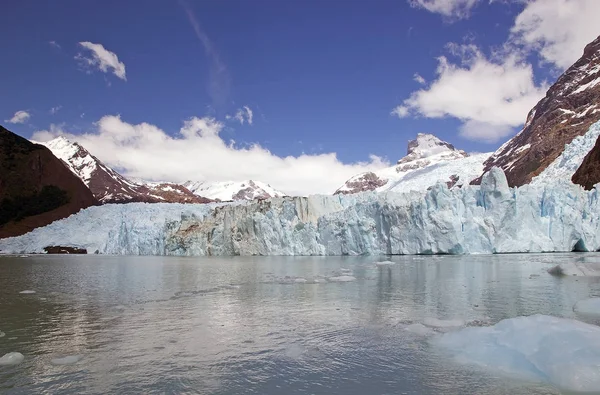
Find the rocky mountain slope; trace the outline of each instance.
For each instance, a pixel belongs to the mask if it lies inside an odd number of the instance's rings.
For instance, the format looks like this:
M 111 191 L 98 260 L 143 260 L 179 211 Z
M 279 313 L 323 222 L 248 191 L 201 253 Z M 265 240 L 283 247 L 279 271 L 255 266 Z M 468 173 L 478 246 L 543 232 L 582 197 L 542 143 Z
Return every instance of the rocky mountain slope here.
M 206 182 L 198 182 L 188 181 L 182 185 L 196 194 L 212 200 L 225 201 L 250 200 L 259 199 L 265 199 L 273 197 L 284 197 L 284 193 L 273 188 L 269 185 L 259 181 L 248 180 L 239 182 L 230 181 L 226 182 L 216 182 L 212 183 Z
M 373 190 L 380 192 L 392 191 L 403 192 L 414 190 L 426 190 L 439 181 L 446 182 L 449 187 L 467 184 L 482 173 L 483 163 L 491 154 L 482 154 L 470 155 L 463 151 L 455 148 L 452 144 L 442 141 L 434 135 L 419 133 L 416 139 L 408 142 L 407 155 L 399 160 L 395 166 L 373 172 L 363 173 L 353 177 L 337 190 L 334 194 L 349 194 Z
M 600 120 L 600 36 L 585 47 L 582 57 L 559 77 L 555 84 L 551 86 L 546 95 L 530 112 L 522 131 L 498 149 L 485 163 L 484 172 L 496 166 L 502 168 L 505 172 L 510 186 L 518 186 L 528 183 L 547 168 L 563 153 L 565 146 L 571 143 L 574 139 L 587 133 L 592 125 Z M 586 159 L 584 167 L 577 171 L 573 177 L 573 182 L 589 186 L 600 181 L 597 162 L 593 163 L 600 153 L 597 152 L 600 147 L 596 144 L 595 152 Z
M 77 142 L 72 142 L 60 136 L 50 141 L 39 143 L 48 147 L 57 158 L 61 159 L 68 168 L 87 185 L 97 199 L 102 203 L 120 203 L 137 202 L 156 203 L 160 202 L 175 203 L 206 203 L 211 201 L 195 194 L 179 184 L 171 183 L 151 183 L 147 184 L 137 183 L 127 179 L 103 163 Z
M 14 236 L 26 233 L 37 227 L 44 226 L 56 220 L 67 217 L 77 212 L 81 209 L 97 204 L 97 200 L 83 182 L 69 171 L 46 147 L 32 143 L 0 126 L 0 238 Z

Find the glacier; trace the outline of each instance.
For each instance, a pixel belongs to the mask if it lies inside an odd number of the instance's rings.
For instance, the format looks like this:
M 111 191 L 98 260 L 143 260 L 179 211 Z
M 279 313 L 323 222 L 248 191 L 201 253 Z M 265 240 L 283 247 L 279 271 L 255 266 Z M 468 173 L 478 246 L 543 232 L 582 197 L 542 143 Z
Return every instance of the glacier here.
M 600 327 L 570 319 L 541 315 L 512 318 L 503 320 L 491 327 L 470 327 L 452 332 L 434 336 L 429 342 L 447 351 L 459 362 L 478 366 L 500 372 L 516 378 L 549 383 L 561 390 L 578 393 L 597 393 L 600 389 Z
M 43 253 L 46 246 L 71 246 L 85 249 L 90 253 L 142 255 L 312 255 L 479 254 L 526 252 L 595 251 L 600 250 L 600 207 L 597 188 L 586 192 L 582 187 L 565 182 L 509 188 L 502 169 L 494 168 L 483 176 L 481 185 L 450 189 L 441 181 L 427 191 L 377 193 L 373 191 L 349 195 L 294 197 L 282 197 L 250 202 L 199 204 L 155 204 L 135 203 L 92 207 L 22 236 L 0 240 L 0 253 Z

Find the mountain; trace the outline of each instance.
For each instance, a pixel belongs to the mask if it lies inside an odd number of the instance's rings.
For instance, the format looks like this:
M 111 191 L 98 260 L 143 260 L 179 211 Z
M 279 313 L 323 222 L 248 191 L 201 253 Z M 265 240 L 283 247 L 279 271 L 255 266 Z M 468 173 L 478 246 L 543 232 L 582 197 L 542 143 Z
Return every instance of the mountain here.
M 555 84 L 550 87 L 547 93 L 528 114 L 524 127 L 518 134 L 503 145 L 485 162 L 484 173 L 497 165 L 505 171 L 510 186 L 519 186 L 530 182 L 535 177 L 540 175 L 563 154 L 566 146 L 572 143 L 574 139 L 591 131 L 590 127 L 600 120 L 600 36 L 585 47 L 582 57 L 559 77 Z M 589 162 L 598 157 L 600 147 L 597 143 L 595 147 L 590 147 L 594 152 L 584 164 L 578 162 L 577 167 L 585 165 L 581 170 L 569 173 L 567 180 L 573 178 L 573 182 L 589 186 L 600 181 L 600 173 L 597 169 L 598 165 Z M 479 183 L 479 179 L 473 182 Z
M 239 182 L 230 181 L 226 182 L 216 182 L 212 183 L 206 182 L 198 182 L 188 181 L 182 185 L 194 193 L 212 200 L 227 201 L 244 200 L 265 199 L 273 197 L 281 197 L 286 196 L 284 193 L 273 188 L 269 185 L 259 181 L 248 180 Z
M 69 171 L 60 160 L 55 157 L 50 150 L 43 146 L 32 143 L 0 126 L 0 238 L 14 236 L 26 233 L 37 227 L 44 226 L 52 222 L 69 216 L 84 208 L 98 204 L 97 200 L 83 182 Z
M 102 203 L 121 203 L 136 202 L 157 203 L 161 202 L 174 203 L 206 203 L 210 200 L 194 194 L 183 186 L 173 183 L 150 183 L 146 184 L 134 182 L 127 179 L 103 163 L 77 142 L 72 142 L 60 136 L 50 141 L 41 143 L 49 148 L 56 157 L 62 160 L 67 167 L 89 187 L 95 197 Z
M 395 166 L 376 171 L 359 174 L 346 181 L 334 194 L 350 194 L 365 191 L 375 190 L 379 192 L 394 191 L 401 192 L 415 190 L 426 190 L 439 181 L 447 182 L 449 187 L 467 184 L 482 173 L 483 167 L 483 162 L 489 157 L 490 153 L 470 155 L 463 151 L 455 148 L 452 144 L 442 141 L 434 135 L 419 133 L 416 139 L 408 142 L 407 155 L 399 160 Z

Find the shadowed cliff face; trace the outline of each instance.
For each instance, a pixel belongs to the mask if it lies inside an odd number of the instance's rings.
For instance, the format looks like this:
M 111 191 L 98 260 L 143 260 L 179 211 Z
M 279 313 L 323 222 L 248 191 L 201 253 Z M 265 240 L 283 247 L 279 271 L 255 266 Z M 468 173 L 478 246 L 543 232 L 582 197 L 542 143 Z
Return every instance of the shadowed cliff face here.
M 98 203 L 89 189 L 57 158 L 46 148 L 40 145 L 34 144 L 0 126 L 0 210 L 4 219 L 0 227 L 0 238 L 14 236 L 26 233 L 35 228 L 46 225 L 56 220 L 64 218 L 85 208 Z
M 573 139 L 586 133 L 591 125 L 600 120 L 600 36 L 591 43 L 587 45 L 582 56 L 577 62 L 561 75 L 555 84 L 551 86 L 546 95 L 530 112 L 523 130 L 497 150 L 485 163 L 484 173 L 496 166 L 504 170 L 510 186 L 519 186 L 528 183 L 550 165 L 563 152 L 565 145 L 571 143 Z M 472 182 L 479 184 L 480 178 Z M 600 181 L 597 177 L 596 182 Z
M 593 188 L 595 184 L 600 183 L 600 138 L 598 138 L 595 145 L 589 153 L 587 154 L 578 170 L 575 173 L 572 178 L 572 182 L 583 186 L 587 191 Z

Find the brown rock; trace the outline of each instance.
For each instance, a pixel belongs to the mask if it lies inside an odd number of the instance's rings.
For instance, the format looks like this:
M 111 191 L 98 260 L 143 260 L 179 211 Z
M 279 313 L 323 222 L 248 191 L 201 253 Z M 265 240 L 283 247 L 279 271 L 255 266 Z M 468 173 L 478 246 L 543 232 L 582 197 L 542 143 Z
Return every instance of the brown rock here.
M 572 178 L 572 182 L 583 186 L 586 190 L 590 190 L 598 183 L 600 183 L 600 136 L 596 141 L 595 145 L 586 156 L 578 169 L 574 174 Z
M 574 138 L 585 134 L 591 125 L 600 119 L 600 83 L 596 83 L 600 76 L 600 36 L 586 47 L 582 57 L 572 66 L 551 86 L 546 95 L 530 112 L 523 130 L 496 151 L 485 163 L 484 173 L 496 166 L 504 170 L 510 186 L 519 186 L 528 183 L 545 169 L 563 152 L 565 145 L 571 143 Z M 481 177 L 471 183 L 477 184 L 481 182 Z
M 26 233 L 36 228 L 66 217 L 77 212 L 81 209 L 97 204 L 97 200 L 79 178 L 72 174 L 70 170 L 45 147 L 32 143 L 0 126 L 0 208 L 5 209 L 5 218 L 10 218 L 9 222 L 0 224 L 0 238 L 15 236 Z M 9 203 L 13 202 L 12 206 L 25 200 L 34 201 L 38 207 L 35 215 L 27 215 L 23 218 L 11 216 L 10 212 Z M 43 201 L 47 195 L 43 192 L 50 190 L 56 191 L 66 199 L 53 201 Z M 32 211 L 31 207 L 27 207 L 28 211 Z

